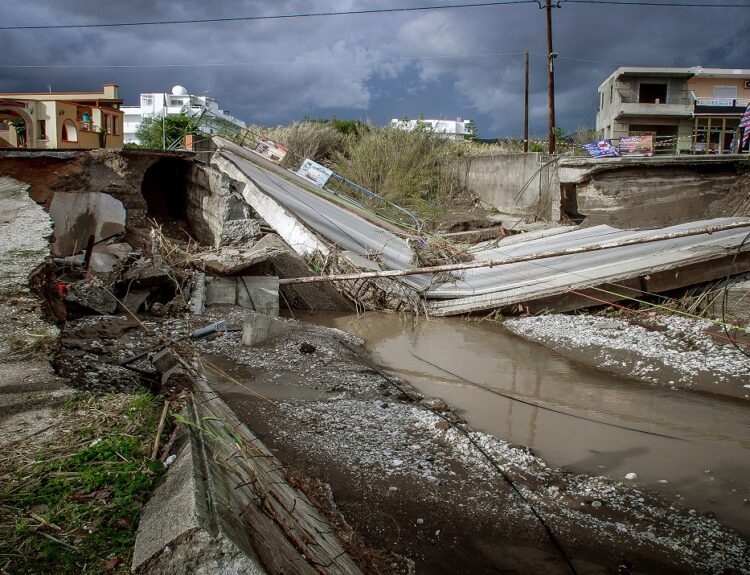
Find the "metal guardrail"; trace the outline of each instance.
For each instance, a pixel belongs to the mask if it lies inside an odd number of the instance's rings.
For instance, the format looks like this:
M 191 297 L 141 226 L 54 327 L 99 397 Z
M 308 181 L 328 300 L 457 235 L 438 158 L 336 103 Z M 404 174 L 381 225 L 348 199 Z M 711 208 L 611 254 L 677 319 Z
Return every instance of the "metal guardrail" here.
M 423 223 L 416 215 L 407 209 L 398 205 L 334 172 L 330 177 L 323 189 L 331 195 L 342 198 L 349 203 L 382 219 L 414 228 L 417 233 L 422 230 Z M 225 133 L 216 135 L 223 135 L 244 148 L 254 151 L 263 136 L 247 128 L 243 131 L 233 124 L 226 122 L 225 126 Z M 306 158 L 289 149 L 286 155 L 279 165 L 295 174 Z M 221 116 L 214 114 L 209 110 L 205 110 L 203 115 L 222 120 Z

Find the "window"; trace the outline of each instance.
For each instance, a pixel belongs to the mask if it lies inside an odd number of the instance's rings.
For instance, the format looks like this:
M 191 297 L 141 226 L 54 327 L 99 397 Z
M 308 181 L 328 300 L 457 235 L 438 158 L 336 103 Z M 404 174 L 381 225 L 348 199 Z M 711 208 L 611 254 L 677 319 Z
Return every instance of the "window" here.
M 614 85 L 613 82 L 610 86 L 609 103 L 612 104 L 613 102 L 613 95 Z
M 64 121 L 62 128 L 61 135 L 61 140 L 68 142 L 78 142 L 77 131 L 75 124 L 72 120 L 69 119 Z
M 46 122 L 46 120 L 38 120 L 38 138 L 41 139 L 47 139 Z
M 113 116 L 112 119 L 112 132 L 115 136 L 119 134 L 118 125 L 118 116 Z
M 141 107 L 151 107 L 153 104 L 153 95 L 141 95 Z
M 722 99 L 733 100 L 737 98 L 737 86 L 718 85 L 713 87 L 713 95 L 715 99 Z
M 639 89 L 639 103 L 650 103 L 665 104 L 667 101 L 667 83 L 641 83 Z
M 604 105 L 604 94 L 605 93 L 601 92 L 598 94 L 600 95 L 599 108 L 600 112 L 603 109 Z

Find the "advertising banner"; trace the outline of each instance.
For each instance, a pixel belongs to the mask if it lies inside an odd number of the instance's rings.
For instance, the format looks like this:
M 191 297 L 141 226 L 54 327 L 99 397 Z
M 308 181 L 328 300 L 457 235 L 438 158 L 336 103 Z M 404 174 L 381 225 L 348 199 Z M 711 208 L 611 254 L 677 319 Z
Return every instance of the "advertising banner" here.
M 617 149 L 613 147 L 611 140 L 607 139 L 604 140 L 583 145 L 582 148 L 587 152 L 590 157 L 615 157 L 619 155 Z
M 297 174 L 311 182 L 318 187 L 322 188 L 331 176 L 333 172 L 327 168 L 309 159 L 305 159 L 305 161 L 297 172 Z
M 619 138 L 619 153 L 623 156 L 652 156 L 654 149 L 653 135 L 647 135 L 643 136 L 632 136 Z
M 266 137 L 262 137 L 256 147 L 256 151 L 265 157 L 276 163 L 280 163 L 284 158 L 289 149 L 284 146 L 276 143 Z

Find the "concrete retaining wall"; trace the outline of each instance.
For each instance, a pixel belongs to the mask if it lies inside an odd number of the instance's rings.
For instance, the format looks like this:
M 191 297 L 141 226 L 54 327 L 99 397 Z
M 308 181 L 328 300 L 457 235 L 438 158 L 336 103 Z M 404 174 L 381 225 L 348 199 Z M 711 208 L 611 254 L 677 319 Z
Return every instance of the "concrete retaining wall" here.
M 557 211 L 559 207 L 559 187 L 554 163 L 547 165 L 549 156 L 538 153 L 510 154 L 469 158 L 461 175 L 462 184 L 479 197 L 485 204 L 495 208 L 501 213 L 517 216 L 536 216 L 541 219 L 558 220 Z
M 462 182 L 486 204 L 504 214 L 551 221 L 585 221 L 586 225 L 607 224 L 619 227 L 660 227 L 702 219 L 732 215 L 750 215 L 750 156 L 680 156 L 611 158 L 559 157 L 556 161 L 545 166 L 548 156 L 537 153 L 528 153 L 469 158 L 462 175 Z
M 750 157 L 701 157 L 679 156 L 671 157 L 591 159 L 587 158 L 561 158 L 559 169 L 559 180 L 567 216 L 574 217 L 579 213 L 587 225 L 607 224 L 619 227 L 662 227 L 696 220 L 733 215 L 747 215 L 750 190 Z

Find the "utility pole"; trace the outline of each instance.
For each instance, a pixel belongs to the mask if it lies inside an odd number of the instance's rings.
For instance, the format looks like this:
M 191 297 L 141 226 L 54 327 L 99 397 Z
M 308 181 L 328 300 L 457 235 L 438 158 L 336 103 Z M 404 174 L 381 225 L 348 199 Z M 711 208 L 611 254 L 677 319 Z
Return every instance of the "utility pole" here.
M 163 150 L 166 150 L 166 123 L 167 101 L 167 96 L 164 92 L 163 98 L 163 102 L 162 125 L 162 138 Z
M 547 45 L 548 53 L 548 88 L 549 110 L 549 143 L 548 150 L 549 154 L 555 154 L 555 111 L 554 88 L 554 60 L 557 54 L 553 52 L 552 35 L 552 0 L 546 0 Z
M 529 54 L 527 50 L 525 53 L 525 78 L 524 101 L 524 115 L 523 150 L 524 153 L 528 153 L 529 147 L 528 121 L 529 117 Z

